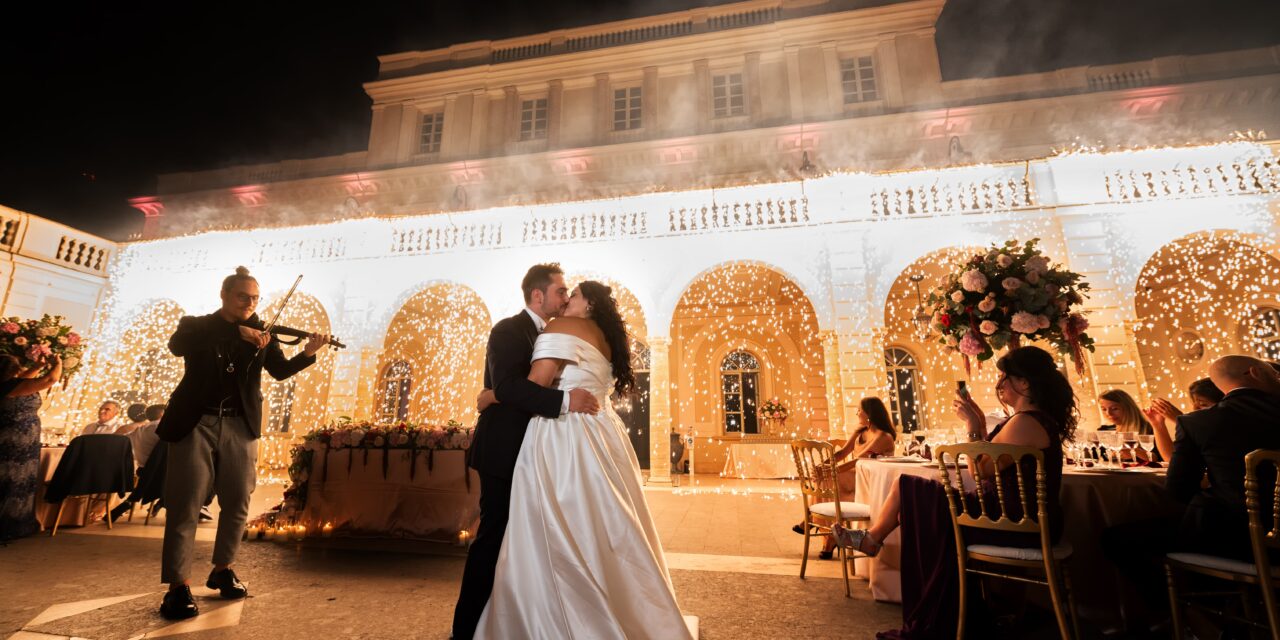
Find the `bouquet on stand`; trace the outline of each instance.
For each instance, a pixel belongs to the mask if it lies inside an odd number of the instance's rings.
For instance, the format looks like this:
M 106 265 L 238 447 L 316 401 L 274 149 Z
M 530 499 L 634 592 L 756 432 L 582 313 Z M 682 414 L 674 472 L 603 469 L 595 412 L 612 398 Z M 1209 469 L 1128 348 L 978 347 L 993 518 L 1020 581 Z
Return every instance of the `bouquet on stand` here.
M 931 315 L 930 327 L 941 335 L 940 341 L 947 349 L 961 353 L 967 372 L 972 357 L 981 362 L 991 358 L 999 349 L 1019 347 L 1023 339 L 1047 341 L 1060 353 L 1068 354 L 1074 362 L 1078 373 L 1083 373 L 1085 350 L 1093 351 L 1094 340 L 1084 332 L 1090 325 L 1079 309 L 1090 286 L 1079 274 L 1052 264 L 1040 250 L 1037 238 L 1021 244 L 1012 240 L 975 255 L 942 280 L 930 293 L 924 310 Z

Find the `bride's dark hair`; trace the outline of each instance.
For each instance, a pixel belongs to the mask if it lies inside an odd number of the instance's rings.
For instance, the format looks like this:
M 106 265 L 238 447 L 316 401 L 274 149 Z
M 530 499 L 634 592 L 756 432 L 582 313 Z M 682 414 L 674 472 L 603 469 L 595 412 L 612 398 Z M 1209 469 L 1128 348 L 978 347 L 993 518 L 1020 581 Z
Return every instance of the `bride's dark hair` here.
M 587 280 L 581 283 L 578 288 L 588 303 L 590 311 L 590 317 L 602 329 L 610 349 L 610 357 L 616 392 L 624 395 L 632 392 L 635 388 L 635 378 L 631 362 L 630 344 L 626 324 L 619 312 L 617 302 L 610 287 L 599 282 Z

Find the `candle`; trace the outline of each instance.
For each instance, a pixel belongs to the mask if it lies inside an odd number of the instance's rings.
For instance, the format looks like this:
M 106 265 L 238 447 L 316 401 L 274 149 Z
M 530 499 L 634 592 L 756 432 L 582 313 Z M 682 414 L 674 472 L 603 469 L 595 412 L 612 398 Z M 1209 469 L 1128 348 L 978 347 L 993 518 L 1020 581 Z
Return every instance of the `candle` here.
M 306 538 L 307 530 L 306 526 L 301 524 L 297 526 L 297 536 L 299 540 L 303 540 Z
M 263 531 L 263 537 L 267 540 L 274 540 L 276 533 L 274 526 L 268 524 Z
M 246 533 L 248 540 L 256 540 L 261 530 L 260 525 L 256 523 L 248 525 Z
M 471 537 L 469 531 L 465 530 L 458 531 L 458 545 L 466 545 Z
M 328 538 L 332 536 L 333 532 L 333 525 L 330 523 L 325 523 L 322 528 L 322 537 Z

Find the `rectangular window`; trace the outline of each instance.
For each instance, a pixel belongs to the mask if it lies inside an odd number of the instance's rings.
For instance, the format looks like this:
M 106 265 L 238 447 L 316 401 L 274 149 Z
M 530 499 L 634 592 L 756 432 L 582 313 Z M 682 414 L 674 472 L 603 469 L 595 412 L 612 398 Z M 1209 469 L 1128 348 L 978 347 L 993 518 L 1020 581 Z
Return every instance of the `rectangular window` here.
M 713 116 L 717 118 L 743 115 L 745 111 L 745 105 L 742 76 L 741 72 L 713 76 L 712 83 Z
M 420 140 L 418 153 L 423 154 L 440 152 L 444 117 L 442 112 L 423 114 L 420 130 Z
M 871 56 L 854 57 L 841 60 L 841 75 L 843 99 L 845 104 L 874 101 L 879 99 L 873 60 Z
M 540 99 L 525 100 L 521 102 L 520 140 L 526 140 L 543 139 L 547 137 L 548 108 L 548 101 L 545 97 Z
M 620 131 L 640 128 L 642 125 L 641 112 L 642 96 L 640 86 L 625 88 L 614 90 L 613 119 L 613 130 Z

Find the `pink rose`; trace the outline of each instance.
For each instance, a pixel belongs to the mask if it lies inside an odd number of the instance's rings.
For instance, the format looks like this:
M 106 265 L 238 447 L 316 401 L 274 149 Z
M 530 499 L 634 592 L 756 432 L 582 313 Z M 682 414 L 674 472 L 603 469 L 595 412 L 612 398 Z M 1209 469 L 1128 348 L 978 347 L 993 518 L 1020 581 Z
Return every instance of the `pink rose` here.
M 9 322 L 0 325 L 0 331 L 11 334 L 15 334 L 20 331 L 20 327 L 17 323 Z
M 980 312 L 986 313 L 990 313 L 995 309 L 996 305 L 995 300 L 991 298 L 987 298 L 978 304 L 978 308 Z
M 33 345 L 27 350 L 27 355 L 30 360 L 39 361 L 52 353 L 49 347 L 43 344 L 39 344 L 37 345 Z
M 1001 254 L 997 257 L 996 261 L 999 267 L 1003 268 L 1007 268 L 1012 265 L 1013 259 L 1009 255 L 1005 254 Z
M 14 339 L 14 344 L 20 347 L 28 345 L 28 339 L 24 336 L 19 336 Z
M 1042 274 L 1047 272 L 1049 269 L 1049 260 L 1043 256 L 1033 256 L 1027 260 L 1024 266 L 1028 273 L 1035 272 Z
M 963 274 L 960 279 L 960 284 L 964 290 L 974 292 L 983 292 L 987 287 L 989 282 L 986 276 L 976 269 L 970 269 Z
M 1033 334 L 1041 328 L 1039 316 L 1024 311 L 1020 311 L 1012 315 L 1011 322 L 1011 328 L 1016 332 L 1026 334 Z
M 1040 329 L 1047 329 L 1050 325 L 1050 321 L 1048 317 L 1042 314 L 1036 316 Z
M 961 353 L 970 356 L 976 356 L 982 353 L 986 350 L 986 346 L 978 335 L 974 332 L 970 331 L 959 341 L 959 349 Z
M 1023 282 L 1017 278 L 1013 277 L 1010 277 L 1003 280 L 1002 283 L 1003 288 L 1008 291 L 1013 291 L 1019 288 L 1023 285 Z
M 985 335 L 991 335 L 997 332 L 999 328 L 997 324 L 990 320 L 983 320 L 979 326 L 979 330 Z
M 70 346 L 78 346 L 81 342 L 81 336 L 74 332 L 70 332 L 66 337 L 68 342 L 66 343 Z

